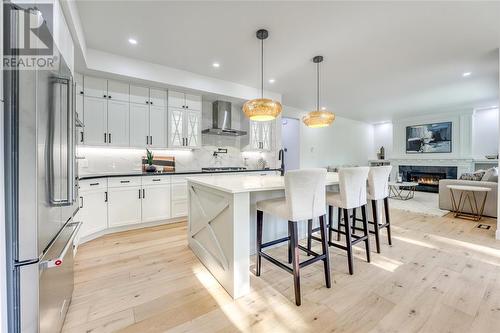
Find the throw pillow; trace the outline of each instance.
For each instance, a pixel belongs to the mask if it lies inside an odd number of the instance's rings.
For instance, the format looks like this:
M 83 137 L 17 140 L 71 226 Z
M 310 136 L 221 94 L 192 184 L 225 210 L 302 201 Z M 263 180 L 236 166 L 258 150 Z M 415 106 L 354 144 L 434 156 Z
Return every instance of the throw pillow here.
M 487 170 L 486 171 L 484 175 L 481 180 L 482 181 L 492 181 L 493 177 L 497 176 L 498 178 L 498 167 L 494 167 Z
M 460 180 L 466 180 L 477 181 L 481 181 L 485 173 L 485 171 L 483 170 L 479 170 L 473 173 L 464 173 L 460 176 Z

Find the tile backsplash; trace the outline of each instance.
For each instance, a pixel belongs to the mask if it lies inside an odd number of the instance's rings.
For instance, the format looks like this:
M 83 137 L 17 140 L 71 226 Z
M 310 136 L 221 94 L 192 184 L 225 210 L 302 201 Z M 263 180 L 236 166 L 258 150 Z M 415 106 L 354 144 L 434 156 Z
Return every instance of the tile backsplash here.
M 204 142 L 211 141 L 203 145 L 201 149 L 191 150 L 167 150 L 161 149 L 152 151 L 155 155 L 162 156 L 174 156 L 176 163 L 176 170 L 180 171 L 199 170 L 203 167 L 234 166 L 246 167 L 250 169 L 257 169 L 257 162 L 261 157 L 267 162 L 267 166 L 273 168 L 278 167 L 277 152 L 245 152 L 234 146 L 228 145 L 233 138 L 213 136 L 214 137 L 205 136 L 204 137 Z M 115 148 L 97 147 L 78 147 L 77 152 L 78 156 L 85 158 L 79 160 L 79 174 L 84 175 L 89 174 L 139 172 L 141 171 L 141 159 L 146 153 L 146 149 Z M 220 154 L 215 158 L 212 153 L 219 148 L 223 148 L 227 149 L 227 154 Z

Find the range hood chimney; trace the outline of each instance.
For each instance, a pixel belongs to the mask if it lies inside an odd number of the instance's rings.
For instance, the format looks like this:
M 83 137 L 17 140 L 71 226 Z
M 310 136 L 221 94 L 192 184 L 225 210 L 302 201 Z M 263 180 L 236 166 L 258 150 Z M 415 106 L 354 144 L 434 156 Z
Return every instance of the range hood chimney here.
M 212 124 L 212 128 L 206 129 L 201 132 L 207 134 L 215 135 L 232 136 L 242 136 L 247 134 L 247 132 L 241 130 L 231 129 L 231 103 L 224 101 L 215 101 L 213 103 Z

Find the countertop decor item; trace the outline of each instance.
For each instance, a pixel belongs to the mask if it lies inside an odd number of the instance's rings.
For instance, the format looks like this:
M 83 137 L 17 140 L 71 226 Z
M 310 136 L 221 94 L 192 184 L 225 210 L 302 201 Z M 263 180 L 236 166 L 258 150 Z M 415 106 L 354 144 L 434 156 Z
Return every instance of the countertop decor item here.
M 317 89 L 316 110 L 309 112 L 302 120 L 306 126 L 313 128 L 327 127 L 332 124 L 335 118 L 335 113 L 328 111 L 324 108 L 320 108 L 320 64 L 323 60 L 323 56 L 314 56 L 313 61 L 317 66 Z
M 385 149 L 382 145 L 378 153 L 377 154 L 378 159 L 380 160 L 384 160 L 385 158 Z
M 146 167 L 146 171 L 149 172 L 155 172 L 156 170 L 156 166 L 153 165 L 154 156 L 152 152 L 148 149 L 147 150 L 146 160 L 148 165 Z
M 256 36 L 261 42 L 261 97 L 257 99 L 253 99 L 246 102 L 243 106 L 243 111 L 246 116 L 251 120 L 258 121 L 268 121 L 273 120 L 280 114 L 282 110 L 282 106 L 280 102 L 270 99 L 264 98 L 263 94 L 264 92 L 264 40 L 268 38 L 269 33 L 266 29 L 261 29 L 256 32 Z

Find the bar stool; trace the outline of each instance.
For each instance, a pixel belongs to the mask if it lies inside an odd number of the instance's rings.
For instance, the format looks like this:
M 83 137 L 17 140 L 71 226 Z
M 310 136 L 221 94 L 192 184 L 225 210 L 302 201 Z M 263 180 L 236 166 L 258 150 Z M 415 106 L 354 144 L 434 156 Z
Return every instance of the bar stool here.
M 301 305 L 300 280 L 300 269 L 313 263 L 322 260 L 324 264 L 325 283 L 327 288 L 331 287 L 327 235 L 327 228 L 325 218 L 326 211 L 325 204 L 326 169 L 305 169 L 301 170 L 288 171 L 285 175 L 285 198 L 280 198 L 260 201 L 256 203 L 257 209 L 257 244 L 256 275 L 261 276 L 261 258 L 264 258 L 293 275 L 296 305 Z M 320 254 L 300 245 L 298 241 L 297 221 L 310 220 L 319 217 L 322 243 L 322 253 Z M 263 226 L 263 212 L 288 220 L 288 232 L 289 236 L 262 244 Z M 263 252 L 264 248 L 286 241 L 290 242 L 289 248 L 291 252 L 291 267 Z M 314 257 L 299 263 L 299 249 Z
M 369 169 L 368 167 L 356 167 L 354 168 L 344 168 L 339 170 L 339 193 L 328 192 L 326 196 L 326 200 L 329 207 L 329 222 L 330 236 L 329 245 L 342 249 L 347 251 L 349 274 L 353 275 L 353 259 L 352 246 L 360 242 L 364 242 L 365 246 L 367 262 L 370 262 L 370 253 L 368 224 L 366 214 L 367 195 L 366 186 Z M 349 222 L 350 218 L 348 210 L 353 209 L 353 222 L 354 224 L 357 208 L 361 208 L 363 225 L 363 235 L 358 236 L 352 233 L 353 230 Z M 331 241 L 331 231 L 336 231 L 339 239 L 341 234 L 345 235 L 346 239 L 346 246 Z M 333 228 L 332 207 L 339 208 L 338 224 L 337 229 Z M 342 223 L 340 209 L 343 210 L 344 223 Z M 344 227 L 345 231 L 341 231 L 341 227 Z
M 375 234 L 376 246 L 377 253 L 380 253 L 380 228 L 387 228 L 388 244 L 392 245 L 390 225 L 389 208 L 388 198 L 389 194 L 389 177 L 393 166 L 380 166 L 378 167 L 370 167 L 368 178 L 368 188 L 367 199 L 371 201 L 373 220 L 373 222 L 369 221 L 369 223 L 374 225 L 374 231 L 369 231 Z M 378 220 L 377 205 L 378 200 L 384 200 L 385 222 L 384 224 L 380 224 Z

